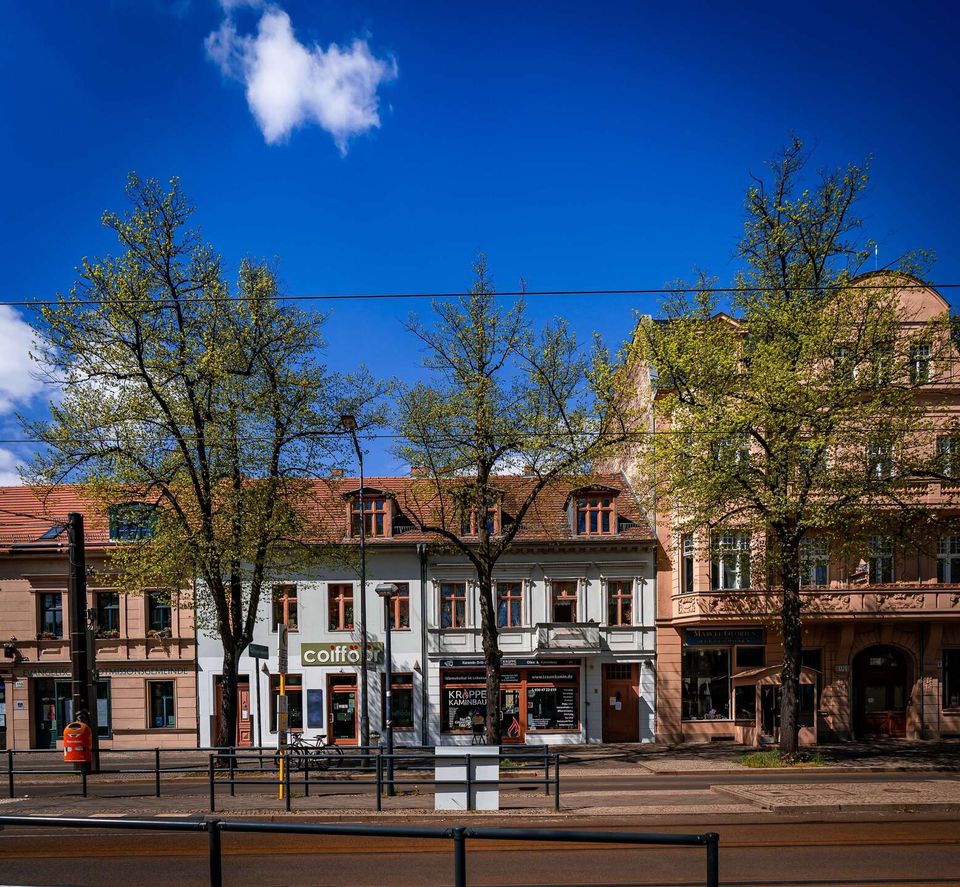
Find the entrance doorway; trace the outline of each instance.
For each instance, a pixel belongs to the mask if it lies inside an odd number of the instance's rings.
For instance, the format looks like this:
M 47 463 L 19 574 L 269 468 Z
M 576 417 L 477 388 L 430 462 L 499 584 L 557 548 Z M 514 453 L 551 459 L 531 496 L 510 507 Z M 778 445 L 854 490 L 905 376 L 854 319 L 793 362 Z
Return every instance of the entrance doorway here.
M 357 700 L 357 675 L 337 674 L 327 677 L 329 703 L 327 741 L 339 745 L 358 745 Z
M 602 700 L 603 721 L 602 728 L 602 737 L 604 742 L 639 742 L 639 666 L 635 664 L 604 664 L 603 669 Z
M 889 646 L 874 646 L 862 650 L 853 660 L 853 690 L 854 734 L 856 738 L 876 738 L 889 737 L 906 738 L 906 711 L 912 677 L 912 666 L 904 652 Z
M 241 674 L 238 678 L 237 695 L 237 724 L 234 745 L 238 747 L 250 747 L 253 743 L 253 725 L 250 708 L 250 696 L 249 677 Z M 215 683 L 215 704 L 214 737 L 219 736 L 220 719 L 223 706 L 223 695 L 222 676 L 217 675 Z

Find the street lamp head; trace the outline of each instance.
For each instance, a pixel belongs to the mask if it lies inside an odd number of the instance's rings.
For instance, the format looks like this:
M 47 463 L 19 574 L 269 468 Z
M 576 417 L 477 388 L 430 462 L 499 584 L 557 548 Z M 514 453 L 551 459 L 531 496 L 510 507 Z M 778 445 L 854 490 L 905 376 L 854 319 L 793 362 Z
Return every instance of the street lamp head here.
M 381 583 L 376 586 L 375 590 L 378 595 L 385 599 L 389 599 L 399 591 L 398 586 L 393 583 Z
M 346 431 L 351 432 L 356 431 L 357 427 L 357 423 L 354 415 L 350 414 L 343 414 L 340 418 L 341 425 Z

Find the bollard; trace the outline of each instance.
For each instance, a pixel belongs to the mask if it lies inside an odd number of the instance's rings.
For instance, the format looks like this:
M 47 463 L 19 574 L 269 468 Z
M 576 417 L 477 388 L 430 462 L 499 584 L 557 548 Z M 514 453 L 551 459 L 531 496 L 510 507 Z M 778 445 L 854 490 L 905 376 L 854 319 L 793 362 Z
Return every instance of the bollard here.
M 715 833 L 709 833 L 705 834 L 707 854 L 707 877 L 706 881 L 707 887 L 719 887 L 719 834 Z
M 382 812 L 383 771 L 382 762 L 382 758 L 378 755 L 376 759 L 376 808 L 377 812 Z
M 154 748 L 155 756 L 155 797 L 159 798 L 161 797 L 160 768 L 160 752 L 159 748 Z
M 214 759 L 215 757 L 212 753 L 209 757 L 209 809 L 211 813 L 215 811 L 215 768 Z
M 559 752 L 555 754 L 554 767 L 554 808 L 555 812 L 560 812 L 560 754 Z
M 8 782 L 9 797 L 13 798 L 15 793 L 14 784 L 14 766 L 13 749 L 7 749 Z
M 464 755 L 466 791 L 467 811 L 474 810 L 473 787 L 471 761 L 469 755 Z
M 86 799 L 88 795 L 87 788 L 87 766 L 89 766 L 85 764 L 81 766 L 80 774 L 81 776 L 82 796 Z
M 222 887 L 222 865 L 221 842 L 221 834 L 218 820 L 211 820 L 206 823 L 208 834 L 209 876 L 210 887 Z
M 466 859 L 465 830 L 462 826 L 452 829 L 452 836 L 454 844 L 454 883 L 455 887 L 466 887 L 467 882 L 466 877 Z
M 288 756 L 284 770 L 284 790 L 285 808 L 288 813 L 291 809 L 291 781 L 289 761 L 289 757 Z
M 308 798 L 310 795 L 310 787 L 309 783 L 310 773 L 310 757 L 305 757 L 303 762 L 304 764 L 304 796 Z

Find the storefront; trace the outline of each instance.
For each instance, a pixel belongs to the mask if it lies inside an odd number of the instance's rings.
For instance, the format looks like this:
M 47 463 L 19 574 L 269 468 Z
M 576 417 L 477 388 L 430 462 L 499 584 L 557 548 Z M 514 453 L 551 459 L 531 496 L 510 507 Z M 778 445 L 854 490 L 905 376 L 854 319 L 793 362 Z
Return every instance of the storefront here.
M 579 659 L 549 661 L 507 660 L 502 668 L 500 698 L 502 731 L 505 743 L 550 742 L 550 737 L 559 735 L 578 737 L 583 733 L 583 723 L 581 691 L 582 667 Z M 482 728 L 486 710 L 486 677 L 482 663 L 471 661 L 460 664 L 448 661 L 440 664 L 440 733 L 446 736 L 467 736 Z

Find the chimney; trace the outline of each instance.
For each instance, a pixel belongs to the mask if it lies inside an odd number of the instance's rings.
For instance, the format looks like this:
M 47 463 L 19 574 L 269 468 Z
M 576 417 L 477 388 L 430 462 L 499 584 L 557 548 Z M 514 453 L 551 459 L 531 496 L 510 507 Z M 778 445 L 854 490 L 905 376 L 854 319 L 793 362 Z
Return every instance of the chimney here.
M 336 468 L 331 470 L 330 475 L 331 479 L 336 480 L 340 480 L 344 478 L 344 469 Z
M 410 477 L 424 477 L 428 475 L 428 468 L 424 465 L 419 464 L 415 465 L 410 465 Z

